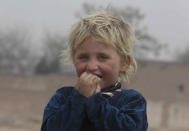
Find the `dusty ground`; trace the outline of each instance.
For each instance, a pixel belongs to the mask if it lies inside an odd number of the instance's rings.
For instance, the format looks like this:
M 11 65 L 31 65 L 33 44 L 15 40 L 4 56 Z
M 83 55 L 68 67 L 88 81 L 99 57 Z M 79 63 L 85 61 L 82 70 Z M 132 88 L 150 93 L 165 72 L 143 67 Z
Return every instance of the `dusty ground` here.
M 40 129 L 43 113 L 44 108 L 48 102 L 48 101 L 55 91 L 63 85 L 71 85 L 74 81 L 73 77 L 57 76 L 51 75 L 53 76 L 48 76 L 42 77 L 40 76 L 30 77 L 6 76 L 0 76 L 0 127 L 0 131 L 39 131 Z
M 1 105 L 0 110 L 0 131 L 12 131 L 14 128 L 14 131 L 35 131 L 40 130 L 40 124 L 42 119 L 43 109 L 45 105 L 49 96 L 47 93 L 43 92 L 30 91 L 9 89 L 1 89 L 0 92 L 0 101 Z

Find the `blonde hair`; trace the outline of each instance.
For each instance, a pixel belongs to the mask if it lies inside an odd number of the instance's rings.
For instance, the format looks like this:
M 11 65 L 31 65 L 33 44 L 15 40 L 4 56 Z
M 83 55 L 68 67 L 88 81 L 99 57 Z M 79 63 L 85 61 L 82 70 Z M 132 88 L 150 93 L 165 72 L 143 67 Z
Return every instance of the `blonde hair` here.
M 133 55 L 133 53 L 132 49 L 136 39 L 132 29 L 130 25 L 126 22 L 119 16 L 113 15 L 104 11 L 102 11 L 98 13 L 93 15 L 89 15 L 88 17 L 83 18 L 72 26 L 71 31 L 69 37 L 69 53 L 73 63 L 74 61 L 74 56 L 78 46 L 80 46 L 84 40 L 88 37 L 92 37 L 94 39 L 98 41 L 114 47 L 120 55 L 121 58 L 130 58 L 129 60 L 130 64 L 128 70 L 119 74 L 120 79 L 125 81 L 128 82 L 130 76 L 136 72 L 137 67 L 135 59 Z

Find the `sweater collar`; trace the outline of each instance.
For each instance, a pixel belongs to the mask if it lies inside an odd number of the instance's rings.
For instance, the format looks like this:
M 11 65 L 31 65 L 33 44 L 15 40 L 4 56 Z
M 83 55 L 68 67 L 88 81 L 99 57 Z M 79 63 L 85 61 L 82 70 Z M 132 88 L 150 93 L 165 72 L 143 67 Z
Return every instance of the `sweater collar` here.
M 112 92 L 113 91 L 121 88 L 121 82 L 119 81 L 118 80 L 115 84 L 109 87 L 101 89 L 101 92 Z

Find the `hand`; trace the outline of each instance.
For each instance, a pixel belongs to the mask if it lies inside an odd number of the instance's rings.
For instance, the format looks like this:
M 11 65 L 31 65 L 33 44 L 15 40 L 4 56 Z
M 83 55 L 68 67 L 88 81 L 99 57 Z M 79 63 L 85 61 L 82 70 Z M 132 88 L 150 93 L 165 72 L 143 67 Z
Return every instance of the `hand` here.
M 76 83 L 76 84 L 75 88 L 78 89 L 79 92 L 83 95 L 89 98 L 90 97 L 99 92 L 100 92 L 101 89 L 100 84 L 100 80 L 101 82 L 100 78 L 95 75 L 94 75 L 90 73 L 84 72 L 78 79 Z

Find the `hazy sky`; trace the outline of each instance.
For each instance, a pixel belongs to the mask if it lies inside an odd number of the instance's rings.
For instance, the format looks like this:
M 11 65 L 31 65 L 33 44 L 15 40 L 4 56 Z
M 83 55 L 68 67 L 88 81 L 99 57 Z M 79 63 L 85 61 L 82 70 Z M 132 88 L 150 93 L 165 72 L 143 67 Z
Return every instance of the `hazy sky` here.
M 189 0 L 0 0 L 0 28 L 11 27 L 15 25 L 31 27 L 36 33 L 41 31 L 41 30 L 49 28 L 55 30 L 61 30 L 66 33 L 70 28 L 70 24 L 74 22 L 75 18 L 74 13 L 81 10 L 81 6 L 83 2 L 90 2 L 97 5 L 102 5 L 106 6 L 111 5 L 122 6 L 131 5 L 140 8 L 141 12 L 142 12 L 146 15 L 144 23 L 148 28 L 148 32 L 164 43 L 168 43 L 172 49 L 172 54 L 175 49 L 184 49 L 185 45 L 189 44 L 189 13 L 188 15 L 189 9 Z

